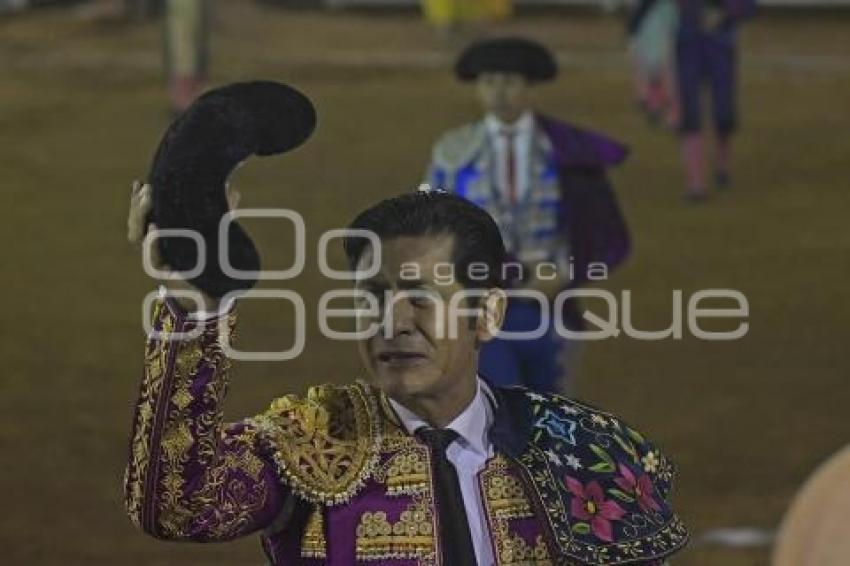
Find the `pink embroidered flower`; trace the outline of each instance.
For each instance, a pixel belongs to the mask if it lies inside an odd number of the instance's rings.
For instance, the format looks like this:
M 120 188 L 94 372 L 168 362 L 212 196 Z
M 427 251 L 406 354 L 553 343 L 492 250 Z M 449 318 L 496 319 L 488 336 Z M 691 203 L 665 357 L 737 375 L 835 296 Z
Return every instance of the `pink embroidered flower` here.
M 573 495 L 570 512 L 573 517 L 589 523 L 592 533 L 601 540 L 608 542 L 613 542 L 613 531 L 611 522 L 620 520 L 625 514 L 625 510 L 614 501 L 605 499 L 603 490 L 597 481 L 591 481 L 585 486 L 579 481 L 569 476 L 565 476 L 568 489 Z
M 628 467 L 620 462 L 619 469 L 622 476 L 614 480 L 623 491 L 636 499 L 641 509 L 645 512 L 662 510 L 660 506 L 653 497 L 654 491 L 654 486 L 651 480 L 647 474 L 642 474 L 637 478 Z

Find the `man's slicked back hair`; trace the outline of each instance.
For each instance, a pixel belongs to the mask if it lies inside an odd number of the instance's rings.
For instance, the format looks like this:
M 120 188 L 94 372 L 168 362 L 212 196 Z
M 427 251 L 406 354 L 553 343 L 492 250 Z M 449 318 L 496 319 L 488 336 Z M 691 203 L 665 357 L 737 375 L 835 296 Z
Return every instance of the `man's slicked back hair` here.
M 435 236 L 449 235 L 454 236 L 452 258 L 457 279 L 466 288 L 502 287 L 502 266 L 505 259 L 505 246 L 497 225 L 485 210 L 456 195 L 442 192 L 412 192 L 383 200 L 360 213 L 350 225 L 349 229 L 370 230 L 383 242 L 400 237 Z M 368 241 L 362 237 L 346 237 L 342 243 L 351 269 L 355 270 Z M 486 279 L 480 268 L 474 270 L 475 279 L 469 277 L 471 263 L 482 263 L 487 265 Z

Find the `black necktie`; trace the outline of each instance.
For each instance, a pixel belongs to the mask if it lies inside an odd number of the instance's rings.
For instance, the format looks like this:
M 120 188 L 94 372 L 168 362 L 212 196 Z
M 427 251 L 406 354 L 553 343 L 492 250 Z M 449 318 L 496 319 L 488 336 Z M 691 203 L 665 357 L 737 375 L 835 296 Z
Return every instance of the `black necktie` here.
M 467 517 L 456 469 L 448 459 L 446 453 L 447 448 L 459 435 L 451 429 L 434 429 L 422 428 L 415 433 L 427 444 L 431 453 L 434 481 L 436 489 L 436 504 L 439 526 L 439 538 L 442 549 L 443 566 L 477 566 Z

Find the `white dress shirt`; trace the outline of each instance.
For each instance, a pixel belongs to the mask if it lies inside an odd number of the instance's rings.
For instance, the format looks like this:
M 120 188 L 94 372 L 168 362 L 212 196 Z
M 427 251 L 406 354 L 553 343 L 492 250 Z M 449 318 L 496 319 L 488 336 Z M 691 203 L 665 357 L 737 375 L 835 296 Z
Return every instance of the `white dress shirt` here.
M 494 415 L 494 402 L 492 393 L 486 384 L 478 378 L 477 392 L 470 404 L 446 427 L 456 432 L 459 437 L 446 449 L 447 459 L 455 466 L 466 512 L 476 559 L 479 566 L 493 566 L 494 560 L 491 537 L 486 521 L 478 483 L 478 475 L 494 452 L 492 444 L 489 439 L 489 431 L 493 423 Z M 396 401 L 389 399 L 390 404 L 409 434 L 413 434 L 420 428 L 432 428 L 423 419 Z
M 514 168 L 514 180 L 516 188 L 517 201 L 520 202 L 529 189 L 531 144 L 534 130 L 534 114 L 530 111 L 525 111 L 515 123 L 508 125 L 492 114 L 485 117 L 485 126 L 494 151 L 495 178 L 500 192 L 507 202 L 510 184 L 508 178 L 509 164 L 508 166 L 506 144 L 509 137 L 504 135 L 504 132 L 511 132 L 515 161 Z

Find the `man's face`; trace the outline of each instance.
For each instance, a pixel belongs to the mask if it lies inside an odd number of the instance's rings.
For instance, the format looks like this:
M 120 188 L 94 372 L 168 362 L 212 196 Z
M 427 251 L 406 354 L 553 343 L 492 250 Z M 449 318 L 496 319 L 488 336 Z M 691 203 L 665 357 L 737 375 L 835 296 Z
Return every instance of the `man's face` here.
M 528 100 L 527 96 L 528 84 L 524 76 L 517 73 L 484 72 L 479 75 L 476 82 L 479 99 L 485 112 L 494 114 L 504 119 L 516 120 L 528 107 Z
M 452 297 L 465 289 L 456 279 L 440 276 L 452 264 L 453 236 L 421 236 L 416 237 L 401 237 L 382 242 L 380 271 L 373 277 L 357 281 L 356 288 L 374 294 L 377 298 L 381 313 L 378 317 L 367 315 L 358 317 L 358 331 L 377 323 L 380 329 L 374 336 L 358 343 L 361 357 L 372 378 L 373 383 L 391 397 L 400 401 L 417 397 L 432 397 L 456 388 L 458 384 L 474 379 L 477 368 L 478 343 L 491 337 L 484 323 L 478 326 L 467 317 L 458 320 L 456 338 L 448 330 Z M 373 263 L 373 251 L 369 245 L 358 261 L 358 270 L 366 270 Z M 461 301 L 461 309 L 468 306 L 467 301 Z

